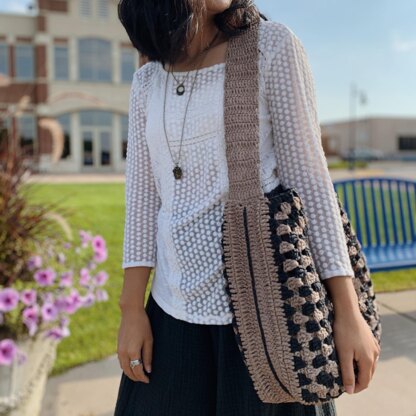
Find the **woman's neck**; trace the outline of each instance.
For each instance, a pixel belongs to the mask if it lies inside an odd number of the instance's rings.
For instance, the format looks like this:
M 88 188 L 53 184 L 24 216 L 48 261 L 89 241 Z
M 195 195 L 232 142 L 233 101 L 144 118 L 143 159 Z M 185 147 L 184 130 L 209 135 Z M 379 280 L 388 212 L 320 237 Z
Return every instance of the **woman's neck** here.
M 198 57 L 202 51 L 212 40 L 217 33 L 218 29 L 214 22 L 213 15 L 206 15 L 200 24 L 200 28 L 186 47 L 183 54 L 174 64 L 172 70 L 185 71 L 195 69 L 196 66 L 201 66 Z M 224 60 L 224 55 L 227 40 L 225 35 L 220 31 L 214 43 L 210 48 L 203 59 L 204 62 L 202 66 L 206 66 L 225 61 Z

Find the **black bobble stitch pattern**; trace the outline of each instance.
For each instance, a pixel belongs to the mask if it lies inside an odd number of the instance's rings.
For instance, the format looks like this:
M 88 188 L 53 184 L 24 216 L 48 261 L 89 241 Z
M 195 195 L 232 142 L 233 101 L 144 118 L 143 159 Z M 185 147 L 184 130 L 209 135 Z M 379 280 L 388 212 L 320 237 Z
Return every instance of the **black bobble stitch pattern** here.
M 324 366 L 327 362 L 327 358 L 322 355 L 317 355 L 312 361 L 312 363 L 315 368 L 318 368 Z
M 303 286 L 299 288 L 299 295 L 303 297 L 306 297 L 312 294 L 312 291 L 310 287 L 306 286 Z
M 301 357 L 295 356 L 294 357 L 294 369 L 297 370 L 301 369 L 307 366 L 305 362 Z
M 320 326 L 316 320 L 311 320 L 307 322 L 306 323 L 306 328 L 307 332 L 312 333 L 316 332 L 320 330 Z
M 321 340 L 317 338 L 313 338 L 310 342 L 309 340 L 309 347 L 311 351 L 315 351 L 319 350 L 322 346 L 322 342 Z

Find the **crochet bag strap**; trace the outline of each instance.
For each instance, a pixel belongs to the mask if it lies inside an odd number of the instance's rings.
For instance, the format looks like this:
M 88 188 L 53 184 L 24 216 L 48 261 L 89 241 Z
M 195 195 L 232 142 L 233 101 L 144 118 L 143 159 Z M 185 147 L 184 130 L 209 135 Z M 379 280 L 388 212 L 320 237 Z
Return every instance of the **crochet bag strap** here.
M 230 38 L 226 56 L 224 95 L 224 120 L 226 155 L 228 168 L 229 192 L 224 208 L 224 217 L 222 226 L 224 274 L 227 281 L 226 289 L 232 301 L 230 305 L 233 312 L 233 328 L 238 340 L 238 345 L 258 395 L 264 402 L 290 402 L 294 401 L 289 391 L 297 387 L 296 373 L 288 371 L 288 365 L 283 365 L 284 357 L 291 357 L 289 335 L 273 330 L 279 326 L 277 321 L 284 322 L 283 302 L 279 295 L 278 286 L 274 284 L 277 268 L 274 262 L 274 253 L 270 235 L 270 219 L 268 198 L 263 193 L 260 176 L 259 127 L 258 100 L 259 96 L 258 39 L 259 22 L 256 22 L 246 31 L 236 37 Z
M 258 56 L 258 34 L 259 20 L 247 30 L 241 34 L 229 39 L 226 55 L 224 97 L 224 125 L 226 152 L 228 166 L 229 186 L 229 198 L 234 201 L 246 201 L 253 198 L 262 196 L 262 192 L 259 168 L 260 162 L 259 147 L 259 128 L 258 91 L 259 85 L 258 74 L 258 59 L 253 59 Z

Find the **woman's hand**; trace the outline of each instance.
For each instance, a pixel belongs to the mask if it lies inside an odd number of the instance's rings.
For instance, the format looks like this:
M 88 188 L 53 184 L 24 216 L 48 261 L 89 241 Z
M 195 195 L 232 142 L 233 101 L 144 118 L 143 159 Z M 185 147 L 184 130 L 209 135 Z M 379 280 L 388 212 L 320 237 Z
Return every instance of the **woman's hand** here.
M 126 375 L 134 381 L 141 381 L 146 383 L 150 382 L 149 377 L 144 373 L 143 364 L 148 374 L 151 372 L 153 341 L 153 336 L 149 319 L 144 308 L 139 311 L 123 311 L 121 322 L 119 329 L 118 342 L 118 350 L 117 350 L 120 366 Z M 141 358 L 144 363 L 130 368 L 130 360 Z
M 380 353 L 380 347 L 370 328 L 358 308 L 352 309 L 341 310 L 336 311 L 333 326 L 333 332 L 335 345 L 340 362 L 343 384 L 348 394 L 357 393 L 367 388 L 373 376 L 377 363 L 377 359 Z M 356 381 L 353 364 L 353 360 L 357 360 L 358 370 L 358 376 Z
M 350 394 L 357 393 L 367 388 L 376 368 L 377 358 L 380 353 L 380 347 L 369 326 L 362 314 L 359 308 L 359 303 L 352 276 L 335 276 L 324 280 L 324 284 L 331 299 L 334 307 L 334 312 L 333 333 L 335 346 L 340 363 L 342 379 L 345 390 Z M 358 366 L 358 376 L 356 381 L 354 370 L 354 359 Z

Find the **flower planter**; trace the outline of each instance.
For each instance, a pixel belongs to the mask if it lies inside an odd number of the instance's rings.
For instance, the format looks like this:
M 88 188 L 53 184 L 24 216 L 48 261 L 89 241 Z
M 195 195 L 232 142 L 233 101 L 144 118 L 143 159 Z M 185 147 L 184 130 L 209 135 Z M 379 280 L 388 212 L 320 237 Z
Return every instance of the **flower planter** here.
M 56 355 L 56 348 L 58 341 L 52 338 L 43 338 L 43 333 L 40 333 L 35 339 L 29 338 L 16 342 L 17 347 L 26 354 L 27 358 L 23 364 L 19 364 L 15 362 L 10 366 L 0 366 L 0 416 L 39 416 L 41 409 L 41 405 L 49 372 L 52 368 Z

